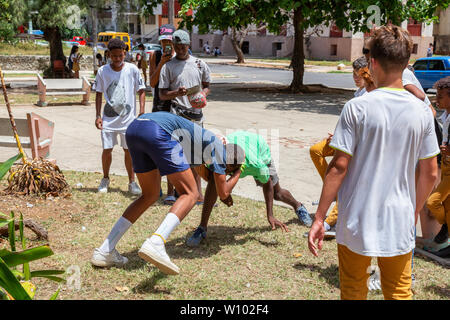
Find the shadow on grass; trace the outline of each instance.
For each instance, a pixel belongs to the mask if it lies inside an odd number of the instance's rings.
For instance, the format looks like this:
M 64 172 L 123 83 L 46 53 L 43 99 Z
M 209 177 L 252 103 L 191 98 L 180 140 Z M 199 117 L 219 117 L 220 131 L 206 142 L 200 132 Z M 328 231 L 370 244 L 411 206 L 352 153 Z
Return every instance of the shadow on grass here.
M 339 289 L 339 272 L 338 267 L 335 263 L 325 268 L 312 264 L 297 263 L 294 266 L 295 269 L 302 270 L 308 269 L 314 273 L 318 273 L 320 278 L 322 278 L 329 284 Z
M 209 257 L 214 255 L 221 251 L 222 247 L 228 245 L 232 245 L 239 246 L 251 241 L 256 241 L 264 246 L 274 248 L 280 246 L 277 241 L 272 242 L 260 239 L 252 234 L 254 233 L 263 234 L 267 232 L 272 232 L 270 226 L 264 227 L 247 228 L 227 226 L 208 226 L 208 235 L 198 247 L 188 247 L 185 242 L 187 238 L 191 236 L 193 232 L 190 232 L 183 237 L 181 237 L 168 241 L 166 246 L 169 256 L 178 259 L 193 259 Z
M 447 287 L 447 288 L 435 285 L 430 285 L 426 287 L 425 286 L 425 290 L 436 294 L 443 298 L 450 299 L 450 287 Z
M 134 293 L 141 294 L 151 293 L 153 294 L 157 293 L 170 294 L 170 290 L 169 290 L 162 288 L 155 288 L 155 287 L 160 280 L 165 278 L 168 276 L 162 273 L 163 272 L 156 271 L 151 277 L 146 279 L 139 283 L 136 287 L 132 288 L 132 292 Z

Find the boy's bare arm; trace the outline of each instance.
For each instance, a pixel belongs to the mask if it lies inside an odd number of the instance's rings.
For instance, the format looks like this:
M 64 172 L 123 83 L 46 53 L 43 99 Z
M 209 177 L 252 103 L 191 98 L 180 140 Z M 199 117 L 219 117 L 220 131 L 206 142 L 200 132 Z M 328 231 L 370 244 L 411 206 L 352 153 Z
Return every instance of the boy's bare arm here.
M 138 91 L 139 99 L 139 103 L 140 107 L 138 116 L 139 116 L 145 113 L 145 91 L 146 90 L 142 89 Z
M 418 88 L 414 85 L 412 84 L 408 84 L 404 86 L 405 89 L 414 95 L 419 99 L 423 101 L 424 101 L 426 96 L 424 92 L 423 92 Z
M 425 202 L 433 189 L 437 176 L 438 169 L 436 157 L 422 160 L 419 161 L 419 174 L 416 186 L 416 198 L 415 221 L 417 222 L 418 215 L 420 210 L 424 207 Z
M 102 104 L 102 93 L 100 92 L 96 92 L 96 117 L 95 124 L 97 128 L 97 129 L 101 130 L 102 128 L 101 108 Z

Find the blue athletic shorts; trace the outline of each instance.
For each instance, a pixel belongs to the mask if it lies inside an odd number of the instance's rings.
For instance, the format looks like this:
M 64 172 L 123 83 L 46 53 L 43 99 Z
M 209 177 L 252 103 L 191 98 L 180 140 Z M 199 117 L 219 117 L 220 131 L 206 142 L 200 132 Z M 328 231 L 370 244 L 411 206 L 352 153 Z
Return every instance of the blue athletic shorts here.
M 155 169 L 159 169 L 161 176 L 167 175 L 187 170 L 190 166 L 185 156 L 184 156 L 182 147 L 180 143 L 174 139 L 163 129 L 155 122 L 151 120 L 147 120 L 135 119 L 128 127 L 126 133 L 126 140 L 132 160 L 134 172 L 139 173 L 143 173 L 151 171 Z

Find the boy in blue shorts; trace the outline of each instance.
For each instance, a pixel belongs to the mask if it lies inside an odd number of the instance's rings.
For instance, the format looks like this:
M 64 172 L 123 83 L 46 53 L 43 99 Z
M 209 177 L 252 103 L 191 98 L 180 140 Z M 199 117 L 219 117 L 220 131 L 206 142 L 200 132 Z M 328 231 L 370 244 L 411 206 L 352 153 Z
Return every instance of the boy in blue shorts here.
M 95 249 L 91 262 L 95 267 L 123 266 L 129 260 L 119 254 L 115 248 L 116 244 L 133 223 L 159 198 L 161 176 L 167 175 L 168 180 L 173 184 L 180 195 L 159 227 L 144 243 L 138 253 L 140 257 L 156 266 L 163 272 L 167 274 L 179 274 L 179 269 L 170 259 L 165 250 L 165 243 L 171 232 L 175 229 L 194 206 L 198 197 L 197 185 L 190 166 L 209 164 L 214 176 L 215 184 L 219 197 L 228 206 L 232 205 L 231 192 L 238 180 L 241 173 L 240 167 L 244 159 L 244 151 L 239 146 L 232 144 L 225 144 L 211 132 L 188 120 L 167 112 L 145 113 L 129 125 L 126 134 L 126 138 L 135 171 L 142 189 L 142 195 L 130 205 L 119 219 L 102 245 Z M 227 181 L 227 174 L 232 175 Z

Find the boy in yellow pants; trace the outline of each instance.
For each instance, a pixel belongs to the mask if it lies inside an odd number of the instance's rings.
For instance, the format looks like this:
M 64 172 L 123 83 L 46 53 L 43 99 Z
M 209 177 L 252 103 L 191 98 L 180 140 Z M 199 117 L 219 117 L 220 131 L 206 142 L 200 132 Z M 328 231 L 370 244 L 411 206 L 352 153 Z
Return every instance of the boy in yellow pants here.
M 342 111 L 330 145 L 336 152 L 328 168 L 319 204 L 308 239 L 309 250 L 316 256 L 323 245 L 324 231 L 323 223 L 330 204 L 338 195 L 339 207 L 339 217 L 336 228 L 336 239 L 338 251 L 341 299 L 366 299 L 369 287 L 371 257 L 376 257 L 380 271 L 381 288 L 385 299 L 412 299 L 411 258 L 415 243 L 415 222 L 419 212 L 431 192 L 437 177 L 437 164 L 436 157 L 439 152 L 432 111 L 424 102 L 416 98 L 403 88 L 402 73 L 409 60 L 412 47 L 412 40 L 407 31 L 397 26 L 384 26 L 374 30 L 369 43 L 370 57 L 370 71 L 377 89 L 347 102 Z M 416 188 L 415 175 L 416 164 L 420 169 Z
M 441 147 L 441 181 L 427 201 L 427 206 L 433 215 L 442 226 L 441 230 L 434 239 L 434 242 L 441 244 L 448 241 L 450 221 L 450 151 L 448 145 L 448 138 L 450 119 L 450 76 L 437 81 L 434 87 L 437 89 L 436 99 L 438 108 L 446 110 L 445 111 L 441 118 L 443 122 L 443 139 Z M 436 252 L 436 255 L 441 256 L 450 256 L 450 247 L 446 247 Z

